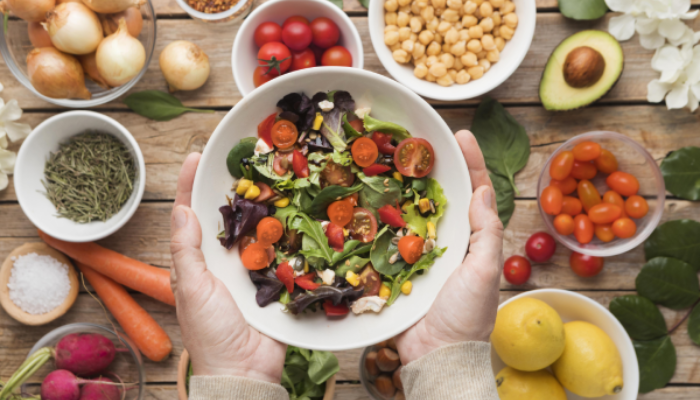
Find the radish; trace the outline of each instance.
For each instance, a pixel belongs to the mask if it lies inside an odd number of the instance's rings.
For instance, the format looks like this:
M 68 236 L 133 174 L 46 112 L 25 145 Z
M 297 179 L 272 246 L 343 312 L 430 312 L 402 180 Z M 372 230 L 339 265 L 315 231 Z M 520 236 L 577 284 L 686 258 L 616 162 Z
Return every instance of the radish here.
M 41 385 L 41 400 L 78 400 L 80 396 L 79 379 L 70 371 L 58 369 L 48 374 L 43 381 Z
M 121 393 L 119 387 L 114 384 L 111 380 L 105 377 L 100 377 L 85 382 L 80 391 L 79 400 L 121 400 Z
M 109 366 L 115 358 L 115 347 L 111 340 L 99 334 L 91 333 L 74 333 L 64 336 L 58 343 L 55 350 L 56 366 L 60 369 L 65 369 L 79 376 L 90 376 L 98 374 Z

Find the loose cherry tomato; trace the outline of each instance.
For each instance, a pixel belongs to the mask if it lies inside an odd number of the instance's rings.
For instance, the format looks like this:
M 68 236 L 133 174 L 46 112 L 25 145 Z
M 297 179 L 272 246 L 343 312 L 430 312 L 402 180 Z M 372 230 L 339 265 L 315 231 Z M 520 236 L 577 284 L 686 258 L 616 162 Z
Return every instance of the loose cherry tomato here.
M 566 214 L 572 217 L 576 216 L 582 212 L 582 205 L 581 201 L 577 198 L 569 196 L 564 196 L 562 203 L 561 213 Z
M 363 169 L 363 173 L 367 176 L 374 176 L 391 170 L 391 167 L 384 165 L 375 163 L 366 168 Z
M 628 218 L 620 218 L 613 222 L 612 226 L 612 230 L 615 235 L 616 236 L 623 239 L 631 237 L 635 235 L 636 231 L 636 225 L 632 219 Z
M 545 262 L 551 259 L 556 249 L 556 243 L 553 237 L 549 234 L 545 232 L 537 232 L 530 237 L 526 243 L 525 248 L 527 256 L 534 262 Z
M 277 175 L 281 176 L 285 175 L 293 164 L 293 152 L 276 152 L 273 161 L 273 170 Z
M 647 214 L 649 209 L 648 205 L 646 201 L 643 197 L 636 195 L 629 197 L 626 201 L 624 206 L 626 212 L 629 217 L 638 219 L 643 217 Z
M 618 163 L 616 157 L 609 151 L 605 149 L 601 149 L 601 153 L 599 157 L 594 160 L 595 165 L 600 172 L 606 174 L 610 174 L 618 170 Z
M 620 194 L 620 195 L 628 197 L 637 194 L 639 187 L 639 183 L 637 179 L 631 174 L 619 171 L 615 171 L 608 176 L 606 180 L 607 185 L 613 190 Z
M 338 317 L 347 315 L 349 312 L 349 307 L 345 304 L 342 303 L 337 305 L 333 305 L 332 301 L 329 299 L 324 301 L 323 306 L 325 312 L 327 317 Z
M 369 211 L 360 207 L 355 207 L 353 210 L 353 218 L 348 226 L 348 230 L 352 239 L 359 240 L 364 243 L 368 243 L 373 241 L 377 232 L 378 225 L 375 216 Z
M 394 207 L 390 205 L 385 205 L 377 210 L 381 222 L 397 228 L 402 228 L 406 226 L 406 223 L 401 216 L 401 212 Z
M 553 224 L 557 232 L 563 236 L 567 236 L 574 233 L 574 221 L 571 215 L 565 214 L 561 214 L 554 218 Z
M 266 68 L 264 67 L 256 67 L 254 71 L 253 78 L 253 82 L 256 88 L 268 82 L 274 78 L 277 77 L 272 74 L 267 74 L 266 72 Z
M 245 268 L 251 270 L 259 270 L 264 268 L 268 266 L 269 260 L 267 250 L 271 245 L 265 245 L 259 242 L 255 242 L 250 244 L 244 251 L 241 255 L 241 260 Z
M 279 220 L 273 217 L 268 217 L 263 218 L 258 224 L 256 229 L 257 237 L 259 242 L 265 245 L 271 245 L 279 241 L 283 234 L 284 230 L 283 226 Z
M 359 133 L 365 132 L 364 131 L 364 127 L 363 120 L 357 119 L 350 121 L 349 123 L 352 127 L 354 129 Z M 393 154 L 393 150 L 392 148 L 392 153 L 389 154 Z M 381 149 L 380 147 L 380 151 L 381 153 Z
M 504 264 L 504 277 L 510 284 L 517 285 L 521 285 L 527 282 L 531 274 L 531 264 L 527 259 L 521 256 L 516 255 L 508 258 Z
M 374 132 L 372 135 L 372 139 L 376 144 L 380 153 L 387 155 L 394 154 L 396 147 L 391 143 L 392 135 L 379 132 Z
M 307 18 L 303 16 L 297 15 L 289 17 L 284 21 L 282 27 L 283 28 L 292 22 L 301 22 L 305 24 L 309 25 L 309 22 Z
M 614 204 L 606 203 L 600 203 L 590 208 L 588 212 L 588 216 L 593 224 L 608 224 L 612 223 L 616 220 L 621 217 L 622 212 L 622 208 Z
M 561 181 L 567 178 L 570 174 L 573 167 L 574 159 L 573 152 L 569 151 L 563 151 L 555 157 L 550 165 L 550 178 Z
M 294 269 L 290 266 L 288 262 L 284 262 L 278 266 L 276 271 L 276 275 L 279 280 L 284 284 L 288 292 L 291 293 L 294 291 Z
M 570 259 L 570 266 L 573 272 L 579 276 L 584 277 L 592 277 L 600 273 L 604 266 L 604 259 L 600 257 L 590 256 L 575 252 L 572 252 Z
M 561 191 L 558 187 L 548 186 L 543 191 L 540 196 L 540 203 L 542 207 L 546 214 L 553 215 L 557 215 L 561 213 L 563 202 L 563 196 Z
M 592 179 L 596 176 L 597 170 L 594 164 L 590 162 L 582 162 L 575 160 L 571 172 L 571 176 L 576 179 L 588 179 L 588 180 Z
M 305 290 L 310 291 L 315 290 L 322 285 L 313 281 L 316 279 L 316 274 L 312 272 L 295 278 L 295 283 L 301 288 Z
M 264 22 L 257 27 L 254 33 L 254 40 L 256 45 L 260 47 L 269 42 L 278 42 L 282 41 L 282 29 L 277 23 L 273 22 Z
M 274 126 L 277 113 L 271 114 L 264 120 L 258 125 L 258 137 L 264 141 L 270 147 L 274 146 L 273 145 L 271 134 L 272 127 Z
M 305 23 L 297 21 L 291 21 L 282 28 L 282 41 L 290 50 L 299 51 L 308 48 L 313 38 L 313 34 L 309 25 Z
M 601 152 L 601 148 L 600 144 L 593 142 L 589 141 L 585 141 L 576 145 L 572 150 L 575 160 L 583 162 L 586 162 L 594 160 L 600 156 Z
M 310 173 L 308 165 L 308 160 L 300 151 L 295 149 L 293 152 L 293 157 L 292 162 L 293 170 L 295 174 L 298 178 L 306 178 L 310 176 Z
M 353 142 L 351 150 L 353 159 L 358 166 L 363 167 L 368 167 L 373 164 L 374 164 L 379 154 L 377 145 L 375 143 L 372 139 L 364 137 L 360 137 Z
M 276 122 L 271 129 L 271 137 L 274 145 L 281 150 L 289 149 L 296 143 L 298 136 L 298 132 L 295 124 L 290 121 L 282 119 Z
M 332 203 L 327 207 L 327 213 L 331 223 L 335 224 L 342 227 L 346 225 L 352 220 L 353 216 L 353 207 L 348 200 L 342 199 L 344 200 L 339 200 Z
M 283 43 L 277 42 L 268 42 L 262 46 L 258 52 L 258 56 L 257 56 L 259 65 L 263 67 L 265 74 L 275 76 L 280 75 L 288 70 L 291 64 L 291 53 L 287 47 Z
M 588 216 L 584 214 L 578 214 L 574 219 L 574 235 L 579 243 L 584 244 L 588 243 L 592 240 L 594 233 L 594 226 L 592 222 Z
M 433 167 L 435 159 L 434 149 L 427 140 L 418 138 L 409 138 L 400 142 L 394 153 L 394 163 L 399 173 L 405 176 L 410 177 L 421 178 L 429 174 Z
M 326 66 L 337 66 L 352 67 L 352 63 L 353 61 L 351 53 L 343 46 L 335 46 L 330 48 L 325 51 L 322 58 L 321 65 Z
M 554 179 L 550 180 L 549 186 L 553 186 L 557 187 L 561 190 L 563 195 L 568 195 L 576 191 L 577 187 L 577 181 L 572 176 L 568 176 L 563 180 L 559 181 Z
M 307 48 L 300 51 L 292 51 L 292 63 L 289 71 L 295 71 L 313 67 L 317 65 L 314 53 L 311 49 Z
M 273 197 L 275 194 L 270 187 L 266 184 L 262 182 L 256 182 L 255 185 L 256 186 L 260 189 L 260 194 L 255 198 L 254 202 L 259 203 L 266 201 Z
M 423 253 L 424 239 L 419 236 L 408 235 L 410 236 L 402 236 L 398 243 L 398 249 L 401 256 L 408 264 L 414 264 L 419 260 Z
M 344 236 L 343 228 L 333 223 L 329 223 L 326 228 L 325 234 L 328 238 L 329 246 L 335 250 L 335 251 L 342 252 L 344 248 L 345 237 Z
M 317 46 L 323 49 L 329 48 L 337 43 L 340 36 L 340 32 L 338 27 L 331 19 L 324 17 L 320 17 L 315 19 L 311 22 L 310 27 L 313 33 L 313 43 Z
M 321 173 L 322 180 L 321 185 L 323 187 L 330 185 L 336 185 L 346 187 L 351 187 L 355 180 L 355 174 L 352 173 L 350 166 L 344 167 L 331 161 L 328 161 L 327 165 Z
M 596 237 L 601 241 L 606 243 L 611 241 L 616 237 L 612 230 L 612 224 L 596 224 L 594 232 Z
M 577 192 L 584 209 L 586 212 L 592 207 L 597 204 L 601 203 L 601 197 L 598 191 L 592 183 L 588 180 L 583 180 L 578 183 Z

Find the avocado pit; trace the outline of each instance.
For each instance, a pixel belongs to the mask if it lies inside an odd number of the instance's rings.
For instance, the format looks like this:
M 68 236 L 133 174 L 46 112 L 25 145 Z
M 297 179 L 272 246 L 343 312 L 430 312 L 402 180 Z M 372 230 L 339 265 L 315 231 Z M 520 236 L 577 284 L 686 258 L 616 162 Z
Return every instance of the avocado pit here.
M 564 79 L 569 86 L 576 88 L 584 88 L 592 86 L 599 81 L 603 74 L 606 66 L 605 60 L 601 53 L 591 47 L 585 46 L 581 46 L 572 50 L 567 56 L 563 66 Z

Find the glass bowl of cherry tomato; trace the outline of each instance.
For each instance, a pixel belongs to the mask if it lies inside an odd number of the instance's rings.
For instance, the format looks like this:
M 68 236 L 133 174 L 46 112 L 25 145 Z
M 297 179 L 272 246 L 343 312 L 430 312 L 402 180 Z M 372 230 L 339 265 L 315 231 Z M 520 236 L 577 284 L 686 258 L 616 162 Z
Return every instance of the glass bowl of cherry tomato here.
M 658 166 L 653 158 L 641 145 L 624 135 L 608 131 L 594 131 L 579 135 L 567 141 L 553 153 L 547 161 L 540 175 L 538 185 L 538 201 L 540 212 L 549 230 L 556 239 L 570 249 L 583 254 L 599 257 L 609 257 L 627 252 L 642 243 L 657 226 L 663 213 L 665 197 L 665 184 Z
M 245 20 L 238 31 L 233 46 L 231 63 L 235 82 L 241 95 L 245 96 L 259 86 L 281 75 L 308 68 L 324 66 L 345 66 L 363 69 L 364 60 L 363 45 L 356 27 L 343 10 L 327 0 L 271 0 L 257 7 Z

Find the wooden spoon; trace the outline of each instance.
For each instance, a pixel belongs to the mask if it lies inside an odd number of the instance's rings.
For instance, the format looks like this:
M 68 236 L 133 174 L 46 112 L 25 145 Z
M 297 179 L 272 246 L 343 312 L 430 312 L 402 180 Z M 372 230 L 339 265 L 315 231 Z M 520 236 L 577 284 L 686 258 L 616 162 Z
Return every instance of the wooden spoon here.
M 52 321 L 60 317 L 66 313 L 74 303 L 77 297 L 79 288 L 78 276 L 71 262 L 61 253 L 42 242 L 26 243 L 12 251 L 6 259 L 0 268 L 0 304 L 8 314 L 16 320 L 24 324 L 34 326 L 43 325 Z M 14 263 L 13 258 L 25 255 L 35 253 L 39 255 L 48 255 L 69 267 L 69 278 L 71 287 L 68 295 L 63 303 L 51 311 L 43 314 L 36 315 L 27 313 L 13 303 L 9 296 L 9 291 L 8 284 Z

